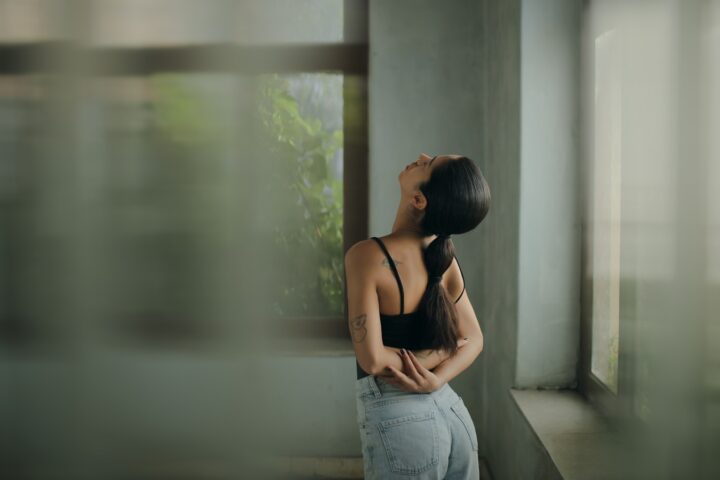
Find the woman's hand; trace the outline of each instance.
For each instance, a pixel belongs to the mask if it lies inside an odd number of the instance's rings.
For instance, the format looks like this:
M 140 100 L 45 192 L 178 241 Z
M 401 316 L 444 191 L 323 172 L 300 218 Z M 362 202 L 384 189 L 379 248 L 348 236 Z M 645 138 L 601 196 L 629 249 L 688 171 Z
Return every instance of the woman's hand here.
M 402 349 L 398 353 L 402 359 L 404 366 L 403 370 L 408 373 L 407 375 L 402 371 L 396 369 L 391 366 L 388 367 L 390 374 L 389 376 L 382 376 L 383 380 L 389 383 L 409 392 L 420 393 L 429 393 L 440 388 L 444 383 L 431 371 L 422 366 L 412 352 Z
M 436 390 L 442 386 L 444 382 L 439 379 L 433 372 L 422 365 L 415 356 L 412 351 L 402 349 L 397 352 L 402 359 L 404 366 L 403 371 L 399 371 L 390 366 L 386 370 L 382 375 L 378 375 L 384 380 L 406 391 L 418 393 L 428 393 Z M 461 348 L 470 341 L 466 338 L 457 340 L 457 348 Z M 443 361 L 450 355 L 444 355 Z

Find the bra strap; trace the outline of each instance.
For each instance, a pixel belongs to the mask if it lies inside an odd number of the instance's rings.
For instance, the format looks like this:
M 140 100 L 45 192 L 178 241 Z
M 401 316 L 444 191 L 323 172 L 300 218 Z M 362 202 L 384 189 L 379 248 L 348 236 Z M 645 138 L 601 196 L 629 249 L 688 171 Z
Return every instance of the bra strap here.
M 377 237 L 372 236 L 372 239 L 376 241 L 383 251 L 388 260 L 399 287 L 400 299 L 400 314 L 404 314 L 404 291 L 401 280 L 394 261 L 393 260 L 383 242 Z
M 457 256 L 455 256 L 455 259 L 458 265 L 459 271 L 460 269 L 461 276 L 463 283 L 463 287 L 460 294 L 457 299 L 454 303 L 456 303 L 461 299 L 463 294 L 465 290 L 465 280 L 463 272 L 458 259 L 457 260 Z

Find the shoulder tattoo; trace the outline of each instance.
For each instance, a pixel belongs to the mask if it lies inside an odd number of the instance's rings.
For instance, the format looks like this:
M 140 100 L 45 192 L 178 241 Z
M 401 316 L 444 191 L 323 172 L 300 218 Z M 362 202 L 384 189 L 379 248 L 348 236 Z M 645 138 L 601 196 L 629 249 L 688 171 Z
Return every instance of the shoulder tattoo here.
M 385 267 L 391 268 L 391 265 L 388 259 L 389 258 L 383 258 L 382 263 L 382 265 L 387 266 Z M 402 262 L 394 259 L 393 260 L 396 265 L 402 264 Z

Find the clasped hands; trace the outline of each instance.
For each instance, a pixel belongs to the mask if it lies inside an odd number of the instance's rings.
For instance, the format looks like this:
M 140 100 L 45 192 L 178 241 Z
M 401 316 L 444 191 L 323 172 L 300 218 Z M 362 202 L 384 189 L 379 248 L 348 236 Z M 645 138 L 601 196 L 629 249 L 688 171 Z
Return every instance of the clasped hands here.
M 405 349 L 401 349 L 397 352 L 403 362 L 403 371 L 399 370 L 391 366 L 386 367 L 385 372 L 377 376 L 381 377 L 384 381 L 393 385 L 405 391 L 417 393 L 430 393 L 440 388 L 444 383 L 433 371 L 426 368 L 418 361 L 413 352 Z M 469 341 L 465 339 L 461 339 L 457 341 L 459 349 Z

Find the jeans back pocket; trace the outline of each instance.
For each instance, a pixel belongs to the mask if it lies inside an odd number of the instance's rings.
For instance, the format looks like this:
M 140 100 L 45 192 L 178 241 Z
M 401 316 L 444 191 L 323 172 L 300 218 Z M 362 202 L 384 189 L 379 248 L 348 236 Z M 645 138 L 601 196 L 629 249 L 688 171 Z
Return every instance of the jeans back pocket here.
M 431 468 L 439 463 L 439 436 L 436 411 L 432 410 L 424 413 L 413 414 L 381 421 L 378 426 L 383 445 L 388 459 L 391 471 L 396 473 L 411 474 L 421 473 Z

